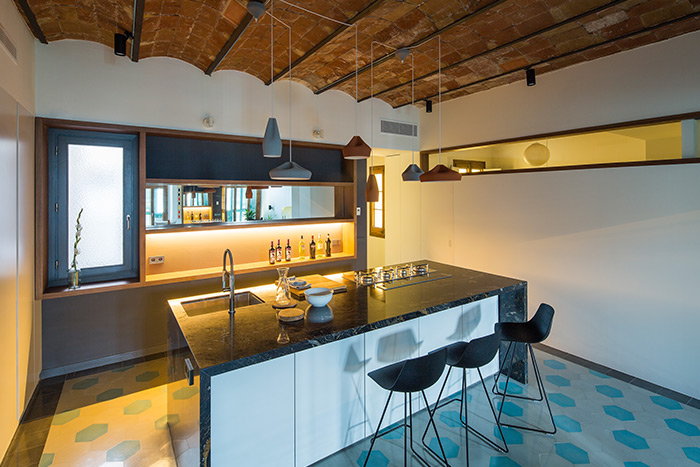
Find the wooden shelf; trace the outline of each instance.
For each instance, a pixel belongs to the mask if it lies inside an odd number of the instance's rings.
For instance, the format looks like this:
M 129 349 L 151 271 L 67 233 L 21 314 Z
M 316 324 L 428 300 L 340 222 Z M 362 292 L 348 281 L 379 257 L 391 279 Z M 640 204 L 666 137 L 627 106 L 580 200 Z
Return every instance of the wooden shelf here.
M 206 230 L 241 229 L 246 228 L 285 226 L 299 225 L 320 224 L 345 223 L 354 223 L 354 218 L 314 218 L 308 219 L 275 220 L 271 221 L 248 221 L 240 223 L 204 223 L 182 224 L 151 228 L 146 228 L 146 235 L 175 232 L 188 232 Z

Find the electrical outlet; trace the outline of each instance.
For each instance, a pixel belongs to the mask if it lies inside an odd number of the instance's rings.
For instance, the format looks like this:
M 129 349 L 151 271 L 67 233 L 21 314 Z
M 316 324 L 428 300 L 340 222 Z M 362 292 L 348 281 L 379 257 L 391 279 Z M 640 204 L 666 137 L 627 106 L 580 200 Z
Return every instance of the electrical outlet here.
M 356 209 L 356 213 L 358 217 L 359 216 L 361 215 L 361 207 L 358 206 Z
M 164 256 L 160 255 L 162 256 L 153 256 L 148 258 L 149 265 L 150 264 L 163 264 L 164 262 Z

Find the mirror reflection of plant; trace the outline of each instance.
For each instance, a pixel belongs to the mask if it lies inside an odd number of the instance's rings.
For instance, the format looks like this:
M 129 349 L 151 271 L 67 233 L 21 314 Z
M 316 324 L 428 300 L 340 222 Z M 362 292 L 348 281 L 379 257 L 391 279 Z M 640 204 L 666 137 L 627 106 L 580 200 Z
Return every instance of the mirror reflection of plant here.
M 244 211 L 245 219 L 248 220 L 255 220 L 256 218 L 256 214 L 254 209 L 245 209 Z
M 78 214 L 76 221 L 76 228 L 75 239 L 73 247 L 73 257 L 71 267 L 73 269 L 77 269 L 76 263 L 77 257 L 81 251 L 78 249 L 78 245 L 81 239 L 82 231 L 83 228 L 80 221 L 84 208 L 81 208 Z

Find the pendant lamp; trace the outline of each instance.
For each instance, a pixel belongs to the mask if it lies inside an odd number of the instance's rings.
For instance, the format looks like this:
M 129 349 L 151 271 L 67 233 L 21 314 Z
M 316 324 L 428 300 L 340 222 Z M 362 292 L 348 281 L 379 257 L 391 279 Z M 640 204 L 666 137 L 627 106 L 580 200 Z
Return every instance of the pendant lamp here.
M 292 94 L 292 35 L 291 26 L 272 16 L 272 21 L 277 20 L 288 28 L 289 34 L 289 120 L 289 161 L 283 163 L 274 169 L 270 170 L 269 175 L 272 180 L 310 180 L 312 173 L 298 164 L 292 161 Z
M 357 23 L 355 23 L 355 62 L 356 66 L 355 81 L 355 92 L 356 104 L 355 108 L 356 126 L 356 135 L 352 137 L 348 144 L 342 148 L 343 158 L 351 160 L 361 160 L 369 158 L 371 153 L 371 148 L 362 139 L 359 135 L 358 126 L 358 108 L 359 104 L 358 99 L 358 36 Z
M 419 181 L 421 176 L 424 172 L 419 166 L 415 164 L 414 155 L 414 151 L 415 137 L 412 136 L 412 163 L 406 168 L 402 174 L 403 181 Z M 414 56 L 411 52 L 412 64 L 412 78 L 411 82 L 412 100 L 412 106 L 415 102 L 414 97 Z M 402 61 L 407 57 L 401 58 L 403 54 L 399 55 L 399 51 L 408 49 L 398 49 L 397 54 Z
M 274 38 L 273 34 L 274 20 L 274 0 L 271 1 L 271 12 L 270 16 L 271 25 L 270 29 L 271 45 L 271 80 L 270 84 L 271 94 L 271 115 L 267 122 L 266 129 L 264 134 L 262 147 L 263 151 L 263 156 L 267 158 L 277 158 L 281 157 L 282 151 L 282 143 L 277 121 L 274 117 L 274 70 L 273 66 L 274 56 Z
M 441 93 L 441 37 L 438 36 L 438 57 L 439 94 L 438 109 L 439 131 L 439 159 L 438 164 L 432 169 L 420 176 L 420 181 L 423 182 L 446 181 L 457 181 L 461 180 L 461 174 L 450 169 L 441 163 L 441 153 L 442 149 L 441 142 L 441 128 L 442 116 Z
M 366 202 L 378 202 L 379 198 L 379 191 L 376 176 L 372 171 L 373 165 L 373 151 L 370 147 L 371 158 L 370 163 L 370 174 L 367 181 L 365 189 Z M 373 125 L 373 104 L 374 106 L 373 97 L 373 48 L 375 41 L 371 42 L 371 56 L 370 60 L 371 76 L 371 94 L 370 98 L 371 114 L 370 120 L 371 126 L 371 142 L 373 147 L 374 126 Z

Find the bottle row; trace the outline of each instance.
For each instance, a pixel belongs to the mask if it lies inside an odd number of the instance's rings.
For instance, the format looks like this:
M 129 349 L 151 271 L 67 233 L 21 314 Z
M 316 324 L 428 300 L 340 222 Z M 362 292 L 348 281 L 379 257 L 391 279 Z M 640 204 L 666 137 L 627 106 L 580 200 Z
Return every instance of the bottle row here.
M 326 257 L 331 257 L 331 250 L 332 242 L 328 233 L 325 242 L 321 240 L 321 233 L 318 236 L 318 243 L 314 239 L 312 234 L 308 250 L 309 259 L 314 259 Z M 269 250 L 269 263 L 274 264 L 277 262 L 282 262 L 283 254 L 283 249 L 278 238 L 276 248 L 271 240 L 271 246 Z M 302 234 L 298 246 L 298 260 L 306 260 L 306 244 Z M 288 262 L 292 260 L 292 250 L 289 239 L 287 239 L 287 244 L 284 248 L 284 261 Z

